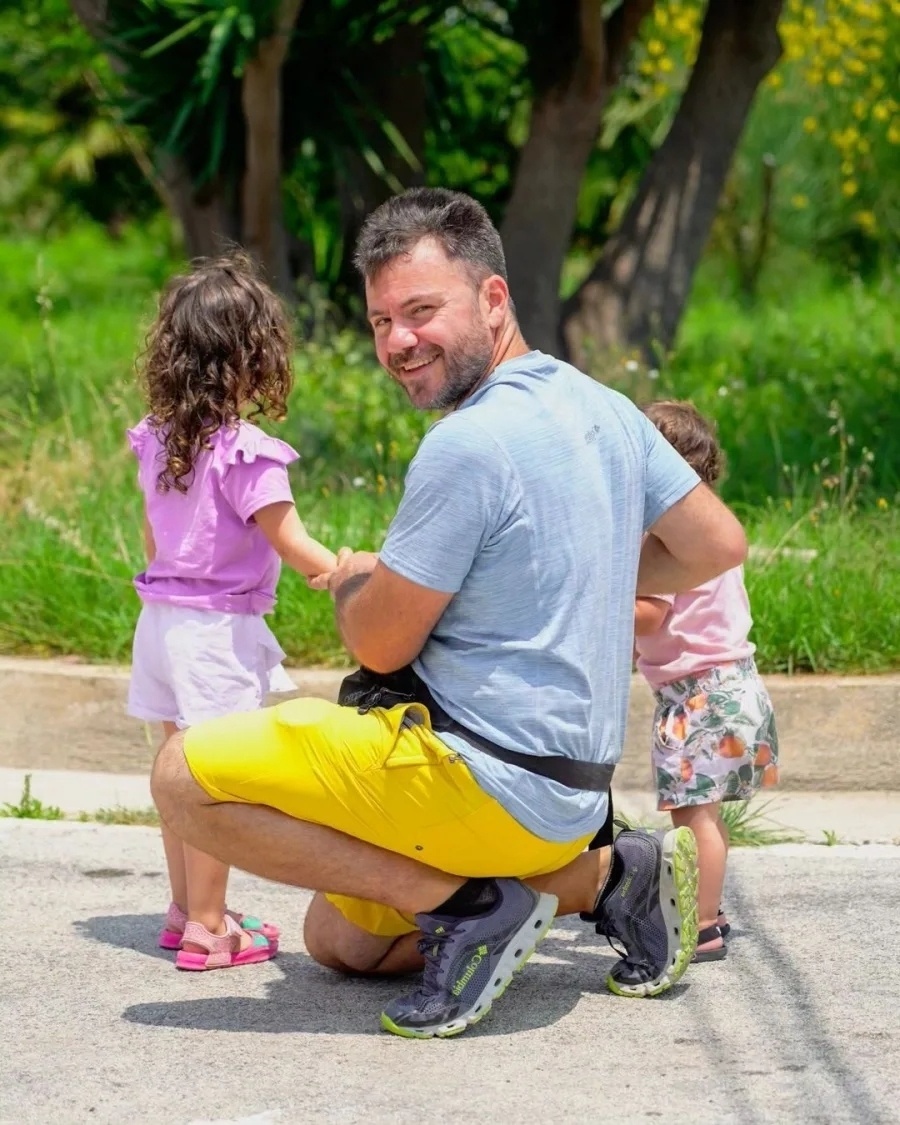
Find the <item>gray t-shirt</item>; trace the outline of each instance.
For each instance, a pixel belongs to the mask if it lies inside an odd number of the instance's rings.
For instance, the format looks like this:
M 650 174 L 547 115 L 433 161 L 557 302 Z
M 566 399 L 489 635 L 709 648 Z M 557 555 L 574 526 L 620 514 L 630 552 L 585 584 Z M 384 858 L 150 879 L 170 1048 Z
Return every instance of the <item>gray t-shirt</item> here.
M 635 587 L 642 532 L 699 483 L 697 475 L 628 399 L 546 354 L 534 352 L 502 364 L 461 408 L 438 421 L 426 434 L 409 468 L 403 498 L 379 556 L 388 568 L 418 585 L 454 595 L 414 665 L 440 705 L 461 724 L 502 746 L 527 753 L 565 755 L 584 761 L 615 764 L 622 752 L 631 675 Z M 480 786 L 531 832 L 547 840 L 571 841 L 596 829 L 606 817 L 607 795 L 575 790 L 485 755 L 449 734 L 443 740 L 465 759 Z

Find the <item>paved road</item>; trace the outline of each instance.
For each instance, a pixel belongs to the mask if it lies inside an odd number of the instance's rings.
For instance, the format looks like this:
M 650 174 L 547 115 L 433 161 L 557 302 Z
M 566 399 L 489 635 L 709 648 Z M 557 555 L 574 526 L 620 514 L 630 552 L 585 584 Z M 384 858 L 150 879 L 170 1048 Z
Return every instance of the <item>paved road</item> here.
M 541 1121 L 755 1125 L 772 1122 L 870 1125 L 900 1121 L 900 940 L 900 847 L 793 847 L 735 853 L 728 902 L 736 931 L 728 961 L 694 968 L 671 998 L 649 1001 L 615 999 L 601 985 L 610 955 L 580 922 L 565 919 L 487 1020 L 456 1041 L 415 1043 L 379 1033 L 376 1016 L 396 984 L 341 980 L 314 966 L 304 953 L 298 929 L 306 895 L 235 874 L 231 900 L 280 921 L 286 933 L 278 961 L 233 972 L 178 975 L 153 943 L 166 896 L 160 850 L 152 829 L 0 820 L 0 909 L 7 921 L 7 938 L 0 950 L 0 1119 L 3 1125 L 133 1122 L 170 1125 L 244 1121 L 264 1125 L 300 1122 Z

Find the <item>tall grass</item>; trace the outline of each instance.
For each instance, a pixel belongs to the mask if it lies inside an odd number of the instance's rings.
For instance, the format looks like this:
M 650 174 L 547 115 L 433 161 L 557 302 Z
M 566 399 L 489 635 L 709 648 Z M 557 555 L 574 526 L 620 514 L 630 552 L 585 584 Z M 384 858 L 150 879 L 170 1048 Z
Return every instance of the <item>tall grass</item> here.
M 900 536 L 896 472 L 900 463 L 896 342 L 892 317 L 895 281 L 838 290 L 822 275 L 753 311 L 723 298 L 713 262 L 704 268 L 678 351 L 661 368 L 653 390 L 690 397 L 717 418 L 731 463 L 725 494 L 738 508 L 756 545 L 816 552 L 813 558 L 783 552 L 751 560 L 748 571 L 760 665 L 768 671 L 876 672 L 900 667 Z M 161 232 L 128 232 L 118 245 L 88 227 L 46 247 L 27 242 L 0 248 L 0 650 L 126 661 L 138 605 L 130 581 L 143 564 L 140 536 L 141 506 L 123 433 L 143 412 L 132 374 L 132 359 L 152 310 L 154 291 L 176 264 Z M 292 477 L 299 510 L 314 535 L 333 546 L 378 548 L 396 504 L 406 464 L 430 419 L 410 411 L 372 361 L 369 341 L 344 331 L 299 349 L 289 421 L 273 429 L 301 451 Z M 293 661 L 336 664 L 345 659 L 333 628 L 330 598 L 313 592 L 293 573 L 284 573 L 273 627 Z

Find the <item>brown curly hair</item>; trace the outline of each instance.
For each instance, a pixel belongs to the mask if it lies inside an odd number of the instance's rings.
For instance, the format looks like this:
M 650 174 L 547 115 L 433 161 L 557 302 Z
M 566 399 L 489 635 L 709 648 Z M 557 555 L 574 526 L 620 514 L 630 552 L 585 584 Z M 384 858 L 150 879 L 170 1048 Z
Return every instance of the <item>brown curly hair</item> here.
M 283 418 L 292 384 L 290 324 L 280 300 L 261 279 L 252 260 L 240 251 L 219 258 L 195 260 L 189 273 L 171 278 L 160 297 L 157 316 L 146 338 L 138 366 L 149 407 L 150 425 L 164 444 L 166 465 L 157 479 L 157 490 L 186 492 L 200 451 L 210 447 L 209 437 L 223 426 L 236 427 L 245 406 L 255 407 L 248 417 Z
M 690 402 L 666 400 L 651 403 L 643 407 L 643 412 L 667 440 L 698 474 L 703 482 L 712 487 L 720 479 L 725 467 L 724 454 L 717 442 L 715 424 L 702 416 Z

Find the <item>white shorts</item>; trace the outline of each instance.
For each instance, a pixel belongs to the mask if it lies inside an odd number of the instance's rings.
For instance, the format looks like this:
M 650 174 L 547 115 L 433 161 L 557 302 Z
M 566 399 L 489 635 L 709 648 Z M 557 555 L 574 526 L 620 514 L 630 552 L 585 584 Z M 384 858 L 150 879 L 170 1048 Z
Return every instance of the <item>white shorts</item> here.
M 135 631 L 127 710 L 129 715 L 148 722 L 172 722 L 182 729 L 204 720 L 260 709 L 268 693 L 297 690 L 281 665 L 286 656 L 262 616 L 193 609 L 159 603 L 146 603 L 142 608 Z

